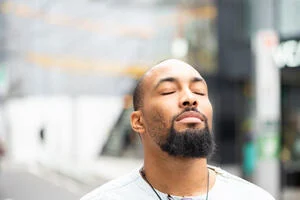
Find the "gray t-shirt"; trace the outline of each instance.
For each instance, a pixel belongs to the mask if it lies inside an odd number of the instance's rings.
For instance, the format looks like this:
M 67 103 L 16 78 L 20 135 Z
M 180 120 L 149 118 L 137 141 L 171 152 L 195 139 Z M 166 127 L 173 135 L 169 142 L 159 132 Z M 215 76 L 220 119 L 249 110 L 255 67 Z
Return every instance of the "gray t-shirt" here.
M 159 200 L 159 199 L 151 188 L 140 175 L 139 170 L 140 169 L 136 169 L 128 174 L 117 179 L 111 181 L 97 188 L 80 199 L 81 200 Z M 210 166 L 208 167 L 216 172 L 216 181 L 214 185 L 210 190 L 208 194 L 208 199 L 211 200 L 273 200 L 275 199 L 268 193 L 259 187 L 249 182 L 231 174 L 217 167 Z M 195 200 L 205 200 L 207 195 L 202 195 L 200 196 L 184 197 L 190 199 Z M 167 200 L 167 194 L 161 192 L 157 190 L 157 192 L 163 200 Z M 181 200 L 183 197 L 176 196 L 172 196 L 174 200 Z

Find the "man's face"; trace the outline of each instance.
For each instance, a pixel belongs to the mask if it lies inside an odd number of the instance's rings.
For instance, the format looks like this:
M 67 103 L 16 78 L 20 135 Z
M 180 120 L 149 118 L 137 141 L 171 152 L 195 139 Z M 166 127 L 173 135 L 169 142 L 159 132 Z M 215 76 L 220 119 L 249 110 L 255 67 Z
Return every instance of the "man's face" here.
M 171 155 L 175 156 L 192 157 L 206 157 L 213 151 L 213 142 L 211 134 L 212 124 L 212 107 L 208 97 L 208 91 L 206 83 L 197 71 L 187 64 L 179 61 L 170 60 L 160 64 L 149 71 L 144 78 L 143 87 L 144 93 L 143 99 L 142 114 L 146 133 L 159 145 L 162 150 L 167 152 Z

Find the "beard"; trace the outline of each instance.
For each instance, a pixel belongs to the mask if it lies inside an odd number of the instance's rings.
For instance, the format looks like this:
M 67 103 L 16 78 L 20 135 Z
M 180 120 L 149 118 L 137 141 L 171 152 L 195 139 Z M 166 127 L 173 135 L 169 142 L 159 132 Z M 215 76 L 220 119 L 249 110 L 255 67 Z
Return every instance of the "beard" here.
M 168 135 L 164 142 L 161 141 L 159 144 L 160 148 L 171 156 L 187 158 L 206 158 L 210 157 L 213 153 L 215 149 L 215 143 L 211 132 L 208 127 L 207 118 L 203 115 L 205 118 L 205 127 L 201 129 L 192 128 L 190 127 L 185 130 L 180 132 L 175 130 L 174 126 L 175 118 L 172 120 L 172 124 Z

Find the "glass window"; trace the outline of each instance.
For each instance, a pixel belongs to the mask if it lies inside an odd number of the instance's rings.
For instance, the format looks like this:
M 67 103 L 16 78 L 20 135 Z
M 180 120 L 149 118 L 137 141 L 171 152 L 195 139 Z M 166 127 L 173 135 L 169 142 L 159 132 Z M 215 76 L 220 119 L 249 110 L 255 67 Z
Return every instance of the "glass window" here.
M 300 1 L 298 0 L 280 0 L 278 6 L 279 21 L 278 28 L 280 33 L 283 37 L 287 37 L 295 35 L 300 34 L 300 28 L 299 24 L 300 14 L 299 9 L 300 11 Z

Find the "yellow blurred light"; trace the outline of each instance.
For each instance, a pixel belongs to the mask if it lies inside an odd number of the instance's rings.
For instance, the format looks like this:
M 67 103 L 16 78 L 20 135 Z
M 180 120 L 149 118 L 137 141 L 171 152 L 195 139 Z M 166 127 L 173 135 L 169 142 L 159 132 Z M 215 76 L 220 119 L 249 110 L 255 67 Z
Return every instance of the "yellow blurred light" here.
M 101 74 L 105 73 L 105 74 L 121 76 L 129 76 L 133 78 L 138 78 L 149 68 L 145 65 L 131 65 L 125 66 L 120 63 L 115 62 L 101 61 L 97 61 L 85 59 L 80 59 L 68 56 L 58 56 L 42 54 L 32 52 L 27 54 L 26 59 L 29 62 L 44 68 L 59 68 L 66 71 L 79 72 L 86 73 L 84 74 L 92 73 L 94 74 L 95 72 Z
M 148 39 L 152 38 L 155 34 L 155 30 L 153 28 L 146 26 L 133 27 L 125 26 L 121 23 L 115 24 L 113 29 L 103 29 L 103 23 L 100 21 L 94 21 L 87 19 L 80 19 L 71 17 L 66 15 L 50 14 L 35 10 L 26 5 L 18 3 L 10 2 L 5 2 L 0 5 L 1 12 L 6 14 L 10 13 L 20 17 L 35 18 L 44 20 L 47 23 L 56 25 L 67 26 L 73 28 L 81 29 L 87 31 L 100 33 L 107 32 L 111 34 L 114 34 L 126 36 L 136 37 L 144 39 Z M 159 26 L 172 25 L 176 24 L 177 20 L 178 14 L 184 17 L 183 23 L 187 23 L 190 19 L 185 17 L 189 16 L 194 19 L 198 18 L 207 19 L 214 19 L 217 15 L 217 10 L 215 6 L 211 5 L 192 9 L 185 9 L 178 12 L 180 13 L 175 13 L 163 15 L 160 15 L 157 20 Z
M 13 3 L 11 2 L 6 1 L 8 2 L 4 2 L 0 4 L 0 11 L 5 14 L 8 14 L 6 13 L 11 12 L 12 9 L 13 11 Z

